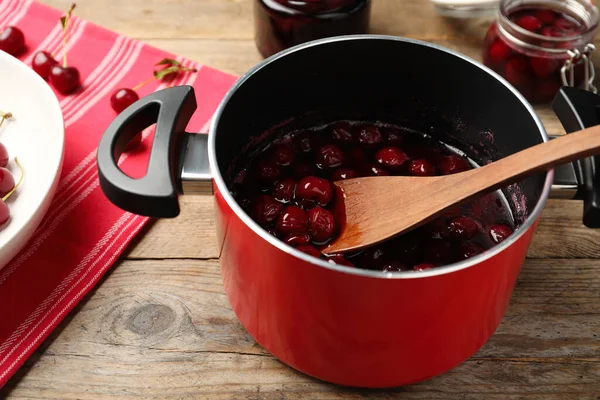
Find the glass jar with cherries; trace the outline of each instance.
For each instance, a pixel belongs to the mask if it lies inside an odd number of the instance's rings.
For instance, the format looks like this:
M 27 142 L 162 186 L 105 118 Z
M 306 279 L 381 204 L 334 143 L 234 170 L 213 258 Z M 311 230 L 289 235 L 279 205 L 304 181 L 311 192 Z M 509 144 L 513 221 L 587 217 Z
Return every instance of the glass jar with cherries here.
M 592 42 L 597 30 L 599 19 L 598 9 L 592 4 L 591 0 L 502 0 L 496 20 L 490 27 L 485 40 L 483 58 L 485 64 L 501 75 L 514 86 L 532 103 L 542 103 L 551 101 L 562 85 L 578 86 L 597 92 L 593 85 L 594 73 L 591 55 L 595 49 Z
M 255 24 L 255 38 L 258 49 L 265 58 L 289 47 L 309 41 L 325 37 L 352 34 L 359 34 L 368 32 L 371 0 L 255 0 L 254 4 Z

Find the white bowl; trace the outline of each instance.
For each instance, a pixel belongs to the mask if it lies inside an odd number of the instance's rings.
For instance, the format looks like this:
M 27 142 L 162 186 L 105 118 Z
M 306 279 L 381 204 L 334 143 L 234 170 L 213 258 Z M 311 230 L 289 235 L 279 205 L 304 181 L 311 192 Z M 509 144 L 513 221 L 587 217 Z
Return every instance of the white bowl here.
M 12 171 L 16 183 L 20 176 L 20 171 L 14 160 L 15 155 L 24 169 L 24 179 L 20 186 L 7 201 L 10 210 L 11 218 L 4 226 L 0 227 L 0 270 L 4 267 L 26 244 L 42 220 L 52 200 L 61 173 L 64 150 L 64 125 L 62 112 L 57 98 L 46 82 L 28 66 L 4 52 L 0 50 L 0 110 L 13 113 L 13 118 L 4 122 L 0 129 L 0 142 L 7 147 L 10 159 L 7 168 Z

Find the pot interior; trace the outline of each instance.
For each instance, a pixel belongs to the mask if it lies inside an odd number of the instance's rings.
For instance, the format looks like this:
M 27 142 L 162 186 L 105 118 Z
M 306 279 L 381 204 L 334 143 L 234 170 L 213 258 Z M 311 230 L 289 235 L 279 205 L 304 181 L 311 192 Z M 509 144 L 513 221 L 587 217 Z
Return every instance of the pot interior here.
M 526 101 L 509 85 L 480 65 L 451 52 L 431 45 L 404 39 L 365 35 L 319 41 L 276 55 L 241 79 L 236 90 L 232 92 L 213 128 L 217 167 L 227 183 L 233 166 L 239 162 L 239 156 L 258 142 L 269 140 L 268 132 L 274 125 L 285 124 L 291 129 L 342 119 L 377 120 L 403 126 L 431 136 L 459 149 L 478 164 L 482 165 L 542 142 L 545 135 L 541 124 Z M 541 173 L 503 190 L 517 225 L 522 224 L 541 198 L 546 174 Z

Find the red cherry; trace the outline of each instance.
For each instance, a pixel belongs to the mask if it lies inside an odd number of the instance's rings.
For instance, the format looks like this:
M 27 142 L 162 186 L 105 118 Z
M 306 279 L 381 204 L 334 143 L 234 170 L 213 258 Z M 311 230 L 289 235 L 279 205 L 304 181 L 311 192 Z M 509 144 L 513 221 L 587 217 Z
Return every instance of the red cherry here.
M 267 232 L 273 236 L 277 237 L 275 236 L 277 236 L 276 232 L 274 228 L 269 228 L 265 230 L 267 231 Z
M 467 161 L 463 158 L 456 155 L 442 156 L 437 167 L 442 175 L 447 175 L 462 172 L 470 169 Z
M 74 67 L 64 67 L 60 65 L 56 64 L 51 67 L 49 77 L 49 81 L 57 90 L 63 94 L 67 94 L 71 93 L 80 87 L 80 78 L 79 71 Z
M 418 271 L 422 271 L 430 269 L 435 268 L 435 266 L 434 264 L 426 263 L 421 263 L 419 264 L 418 264 L 413 267 L 413 270 Z
M 294 176 L 298 179 L 300 179 L 309 176 L 314 175 L 316 171 L 316 167 L 312 164 L 305 162 L 301 161 L 296 163 L 295 164 L 293 168 Z
M 1 143 L 0 144 L 0 167 L 6 167 L 8 163 L 9 157 L 8 151 L 5 145 Z
M 267 185 L 271 185 L 275 183 L 279 179 L 281 172 L 280 167 L 273 161 L 265 159 L 259 161 L 256 166 L 259 179 L 263 184 Z
M 321 207 L 317 206 L 308 211 L 309 225 L 309 232 L 311 235 L 314 242 L 323 243 L 332 238 L 335 232 L 336 226 L 335 220 L 333 214 L 329 211 Z
M 406 154 L 403 151 L 396 147 L 387 147 L 382 149 L 377 152 L 375 157 L 377 161 L 381 166 L 385 167 L 390 170 L 399 171 L 404 163 L 408 158 Z
M 460 246 L 458 257 L 460 259 L 467 259 L 476 256 L 484 251 L 483 247 L 475 242 L 467 241 L 468 242 L 463 242 Z
M 251 208 L 252 204 L 252 200 L 250 198 L 243 194 L 238 194 L 235 198 L 238 203 L 242 209 L 248 213 L 250 213 Z
M 417 160 L 412 160 L 409 164 L 409 171 L 411 175 L 418 176 L 431 176 L 435 175 L 435 167 L 430 162 L 425 159 L 419 159 Z
M 313 176 L 308 176 L 300 180 L 296 188 L 296 197 L 306 200 L 313 200 L 324 206 L 328 204 L 331 201 L 333 194 L 332 188 L 330 182 L 324 179 Z
M 318 167 L 323 169 L 328 168 L 335 168 L 339 166 L 343 163 L 344 157 L 342 150 L 338 147 L 334 145 L 330 144 L 324 146 L 319 149 L 316 155 L 316 163 Z
M 470 239 L 478 232 L 479 228 L 478 224 L 470 218 L 464 217 L 459 217 L 454 219 L 449 223 L 448 228 L 450 233 L 454 238 L 461 239 Z
M 539 20 L 544 24 L 550 24 L 554 21 L 555 17 L 555 13 L 551 10 L 545 9 L 536 10 L 535 17 Z
M 301 133 L 303 134 L 296 135 L 294 138 L 294 144 L 298 151 L 305 153 L 309 153 L 313 148 L 313 141 L 309 133 Z
M 429 245 L 425 249 L 425 258 L 429 261 L 436 263 L 443 264 L 447 264 L 451 262 L 453 253 L 451 244 L 449 242 L 440 240 L 434 240 L 429 242 Z
M 498 225 L 493 225 L 489 228 L 488 232 L 489 236 L 494 243 L 499 243 L 503 241 L 513 233 L 513 229 L 506 225 L 500 224 Z
M 287 178 L 279 181 L 275 184 L 274 195 L 275 199 L 283 203 L 288 203 L 294 199 L 294 194 L 296 186 L 296 182 L 291 178 Z
M 441 158 L 442 154 L 439 149 L 429 146 L 417 145 L 413 145 L 405 148 L 405 153 L 411 158 L 415 159 L 424 158 L 431 162 L 436 162 Z
M 445 218 L 453 218 L 461 215 L 462 211 L 460 206 L 455 206 L 453 207 L 452 207 L 443 212 L 442 216 Z
M 295 206 L 287 206 L 280 215 L 277 221 L 276 228 L 277 233 L 285 235 L 290 234 L 306 234 L 308 230 L 308 217 L 306 212 L 300 208 Z
M 277 164 L 281 166 L 287 166 L 291 165 L 294 159 L 294 151 L 289 147 L 285 145 L 280 145 L 274 149 L 273 154 L 274 159 Z
M 344 168 L 337 168 L 331 175 L 331 180 L 335 182 L 336 181 L 355 178 L 357 175 L 356 171 L 352 169 Z
M 127 88 L 122 88 L 115 91 L 111 96 L 110 101 L 112 109 L 116 112 L 120 113 L 134 103 L 139 100 L 139 95 L 134 90 Z
M 326 258 L 329 263 L 347 266 L 350 267 L 355 267 L 355 265 L 341 254 L 333 254 L 331 255 L 327 255 Z
M 569 33 L 577 30 L 578 26 L 573 22 L 565 18 L 559 18 L 554 21 L 554 26 L 559 29 L 565 32 Z
M 430 238 L 435 239 L 446 239 L 450 237 L 450 231 L 447 224 L 441 219 L 437 219 L 425 225 L 424 229 L 428 234 Z
M 387 252 L 381 247 L 372 247 L 365 250 L 358 256 L 359 262 L 362 268 L 377 270 L 380 270 L 382 265 L 387 259 Z
M 553 58 L 537 57 L 531 57 L 530 61 L 533 71 L 537 77 L 543 79 L 548 77 L 558 72 L 562 64 L 562 62 L 558 59 Z
M 25 49 L 25 39 L 24 35 L 20 29 L 16 27 L 12 26 L 8 26 L 0 32 L 0 50 L 4 51 L 11 55 L 16 56 L 20 55 Z
M 520 86 L 526 84 L 529 80 L 531 73 L 531 68 L 527 58 L 525 57 L 512 57 L 507 63 L 505 67 L 505 78 L 512 84 L 516 86 Z
M 543 36 L 552 37 L 563 37 L 564 35 L 562 31 L 561 32 L 558 28 L 551 26 L 546 27 L 542 28 L 541 33 Z
M 386 142 L 391 145 L 396 146 L 403 144 L 404 138 L 400 130 L 395 128 L 384 128 L 383 131 L 384 137 Z
M 232 182 L 233 184 L 237 186 L 241 186 L 245 183 L 248 176 L 248 171 L 246 168 L 242 168 L 236 175 Z
M 277 201 L 273 197 L 266 195 L 260 195 L 254 204 L 252 212 L 252 218 L 257 222 L 262 225 L 267 225 L 272 223 L 278 219 L 283 208 L 283 205 Z
M 382 143 L 383 139 L 382 135 L 378 127 L 373 125 L 369 125 L 363 126 L 358 130 L 358 140 L 360 144 L 370 147 L 372 147 Z
M 15 187 L 14 179 L 12 175 L 8 170 L 4 168 L 0 168 L 0 196 L 3 197 L 0 201 L 0 226 L 3 226 L 10 218 L 10 210 L 8 206 L 5 202 L 14 192 L 21 183 L 24 177 L 24 171 L 22 167 L 17 158 L 15 158 L 15 162 L 20 170 L 21 176 Z
M 392 261 L 385 263 L 382 267 L 382 271 L 385 272 L 392 272 L 407 271 L 411 269 L 406 266 L 406 265 L 398 261 Z
M 361 176 L 388 176 L 390 175 L 388 171 L 376 165 L 372 164 L 368 164 L 361 168 L 360 173 Z
M 492 63 L 501 63 L 505 61 L 509 58 L 512 53 L 511 49 L 502 40 L 498 39 L 492 43 L 488 51 L 488 57 Z
M 534 16 L 530 15 L 525 15 L 520 18 L 516 21 L 517 25 L 529 31 L 534 32 L 538 31 L 542 27 L 542 23 L 539 19 Z
M 411 265 L 420 260 L 425 250 L 423 244 L 424 241 L 422 236 L 414 233 L 412 234 L 405 235 L 391 241 L 386 244 L 386 249 L 390 252 L 394 254 L 394 258 L 398 259 L 404 263 Z
M 49 77 L 50 71 L 53 66 L 59 63 L 53 58 L 51 54 L 45 51 L 38 51 L 35 55 L 32 61 L 32 69 L 42 77 L 42 78 L 47 80 Z
M 7 168 L 0 167 L 0 197 L 4 196 L 10 191 L 14 188 L 15 184 L 14 178 L 11 172 Z
M 298 246 L 296 249 L 301 251 L 314 257 L 320 258 L 321 252 L 313 246 L 308 245 L 304 245 L 302 246 Z
M 0 227 L 7 223 L 10 218 L 10 210 L 8 206 L 5 202 L 0 199 Z
M 331 125 L 332 131 L 332 137 L 335 143 L 342 145 L 348 145 L 354 143 L 354 137 L 353 137 L 350 124 L 346 122 L 339 122 Z
M 357 148 L 354 148 L 348 152 L 346 158 L 347 162 L 355 166 L 360 166 L 364 164 L 367 160 L 367 157 L 363 149 L 359 147 L 355 147 Z
M 306 234 L 290 234 L 285 237 L 283 241 L 287 244 L 296 247 L 296 246 L 305 245 L 309 244 L 311 242 L 311 238 L 310 235 Z

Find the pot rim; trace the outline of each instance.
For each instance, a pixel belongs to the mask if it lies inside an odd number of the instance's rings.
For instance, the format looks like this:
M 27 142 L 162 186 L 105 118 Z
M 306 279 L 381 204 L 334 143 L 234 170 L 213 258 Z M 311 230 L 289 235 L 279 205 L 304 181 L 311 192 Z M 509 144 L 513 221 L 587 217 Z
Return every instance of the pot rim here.
M 284 252 L 313 265 L 342 273 L 372 278 L 387 279 L 408 279 L 423 278 L 444 275 L 471 267 L 489 259 L 500 253 L 519 240 L 523 234 L 531 228 L 540 215 L 548 198 L 553 180 L 554 171 L 550 170 L 547 174 L 542 192 L 538 201 L 532 212 L 521 226 L 517 228 L 511 237 L 481 254 L 462 261 L 423 271 L 412 271 L 386 272 L 349 267 L 337 264 L 333 264 L 302 252 L 276 238 L 261 227 L 245 213 L 230 193 L 217 165 L 216 148 L 216 131 L 223 111 L 238 89 L 259 70 L 285 56 L 311 47 L 329 43 L 354 40 L 385 40 L 405 42 L 427 47 L 446 53 L 459 58 L 479 68 L 495 78 L 514 94 L 516 99 L 521 101 L 538 127 L 544 142 L 549 140 L 543 124 L 528 101 L 502 77 L 484 65 L 467 56 L 438 45 L 418 40 L 388 35 L 361 34 L 332 37 L 316 40 L 295 46 L 274 55 L 257 64 L 237 80 L 227 93 L 219 105 L 213 117 L 208 137 L 208 154 L 212 177 L 220 193 L 236 215 L 251 229 L 263 239 Z

